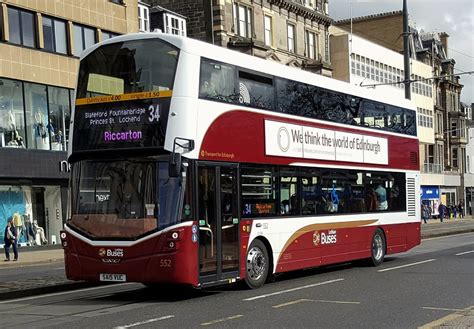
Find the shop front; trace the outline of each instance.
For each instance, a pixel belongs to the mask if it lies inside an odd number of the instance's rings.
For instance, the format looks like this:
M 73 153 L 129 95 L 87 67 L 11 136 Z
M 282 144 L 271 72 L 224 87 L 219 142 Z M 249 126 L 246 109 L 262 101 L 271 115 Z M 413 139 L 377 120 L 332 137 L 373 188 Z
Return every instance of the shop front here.
M 4 149 L 0 149 L 0 225 L 2 232 L 8 220 L 15 217 L 15 224 L 21 233 L 19 241 L 21 246 L 55 244 L 59 243 L 59 233 L 62 228 L 67 216 L 67 195 L 69 167 L 66 161 L 66 153 L 62 152 Z
M 439 209 L 440 197 L 440 190 L 438 186 L 421 186 L 421 199 L 422 203 L 427 205 L 430 208 L 432 217 L 433 216 L 438 216 L 439 214 L 438 207 Z

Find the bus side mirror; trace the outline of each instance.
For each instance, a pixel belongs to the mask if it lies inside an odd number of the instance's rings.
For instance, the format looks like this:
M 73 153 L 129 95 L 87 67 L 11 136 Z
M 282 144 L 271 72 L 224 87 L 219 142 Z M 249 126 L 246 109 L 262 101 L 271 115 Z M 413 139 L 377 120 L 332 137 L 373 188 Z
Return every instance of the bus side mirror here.
M 169 168 L 169 177 L 180 177 L 181 171 L 182 161 L 181 154 L 179 153 L 172 153 L 170 157 Z

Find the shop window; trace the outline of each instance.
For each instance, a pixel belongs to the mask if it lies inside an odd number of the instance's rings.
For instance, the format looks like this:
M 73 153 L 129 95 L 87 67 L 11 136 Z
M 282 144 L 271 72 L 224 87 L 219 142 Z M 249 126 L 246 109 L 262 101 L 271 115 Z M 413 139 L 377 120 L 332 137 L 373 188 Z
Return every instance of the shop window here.
M 9 41 L 13 43 L 23 45 L 29 47 L 36 47 L 36 39 L 35 20 L 34 15 L 32 12 L 16 9 L 9 7 L 8 10 L 9 27 L 10 39 Z
M 24 112 L 22 86 L 21 82 L 2 78 L 0 81 L 0 147 L 24 148 L 26 146 L 24 118 Z
M 79 57 L 82 51 L 96 43 L 95 29 L 77 24 L 74 24 L 74 55 Z
M 102 31 L 101 34 L 102 39 L 101 39 L 102 41 L 107 40 L 114 37 L 118 36 L 120 35 L 115 33 L 104 31 Z
M 49 119 L 48 128 L 51 140 L 51 150 L 66 151 L 66 141 L 65 137 L 66 133 L 69 129 L 70 119 L 70 111 L 69 90 L 64 88 L 52 87 L 48 87 Z
M 50 135 L 49 126 L 48 107 L 46 91 L 46 86 L 32 83 L 24 83 L 25 97 L 26 122 L 27 134 L 27 147 L 33 149 L 50 150 Z
M 44 45 L 44 49 L 49 51 L 63 54 L 67 54 L 67 41 L 66 24 L 64 21 L 48 17 L 43 15 L 43 25 Z

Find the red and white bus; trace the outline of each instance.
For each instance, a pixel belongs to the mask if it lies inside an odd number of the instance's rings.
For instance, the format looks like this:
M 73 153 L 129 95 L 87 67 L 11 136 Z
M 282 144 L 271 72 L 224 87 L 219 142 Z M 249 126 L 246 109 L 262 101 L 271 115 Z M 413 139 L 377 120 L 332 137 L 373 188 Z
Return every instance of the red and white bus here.
M 386 255 L 406 251 L 420 243 L 418 138 L 416 132 L 416 109 L 407 101 L 389 97 L 332 79 L 190 39 L 161 34 L 150 33 L 117 37 L 94 46 L 81 56 L 68 160 L 72 163 L 71 182 L 71 215 L 61 236 L 65 254 L 67 278 L 77 280 L 158 283 L 176 283 L 202 287 L 245 280 L 251 288 L 258 288 L 273 274 L 360 259 L 379 265 Z

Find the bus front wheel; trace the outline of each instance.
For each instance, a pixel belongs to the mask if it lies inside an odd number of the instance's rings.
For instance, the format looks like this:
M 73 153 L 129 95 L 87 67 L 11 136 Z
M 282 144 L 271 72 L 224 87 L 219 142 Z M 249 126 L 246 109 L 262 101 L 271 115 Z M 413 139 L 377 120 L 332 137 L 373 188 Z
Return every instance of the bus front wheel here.
M 246 264 L 246 276 L 245 281 L 249 288 L 254 289 L 261 287 L 265 282 L 267 278 L 269 270 L 269 259 L 267 250 L 263 242 L 257 239 L 251 243 L 247 253 Z
M 376 266 L 381 265 L 384 260 L 386 247 L 386 243 L 385 236 L 383 232 L 380 228 L 377 228 L 374 233 L 372 240 L 371 249 L 371 259 L 369 259 L 371 265 Z

